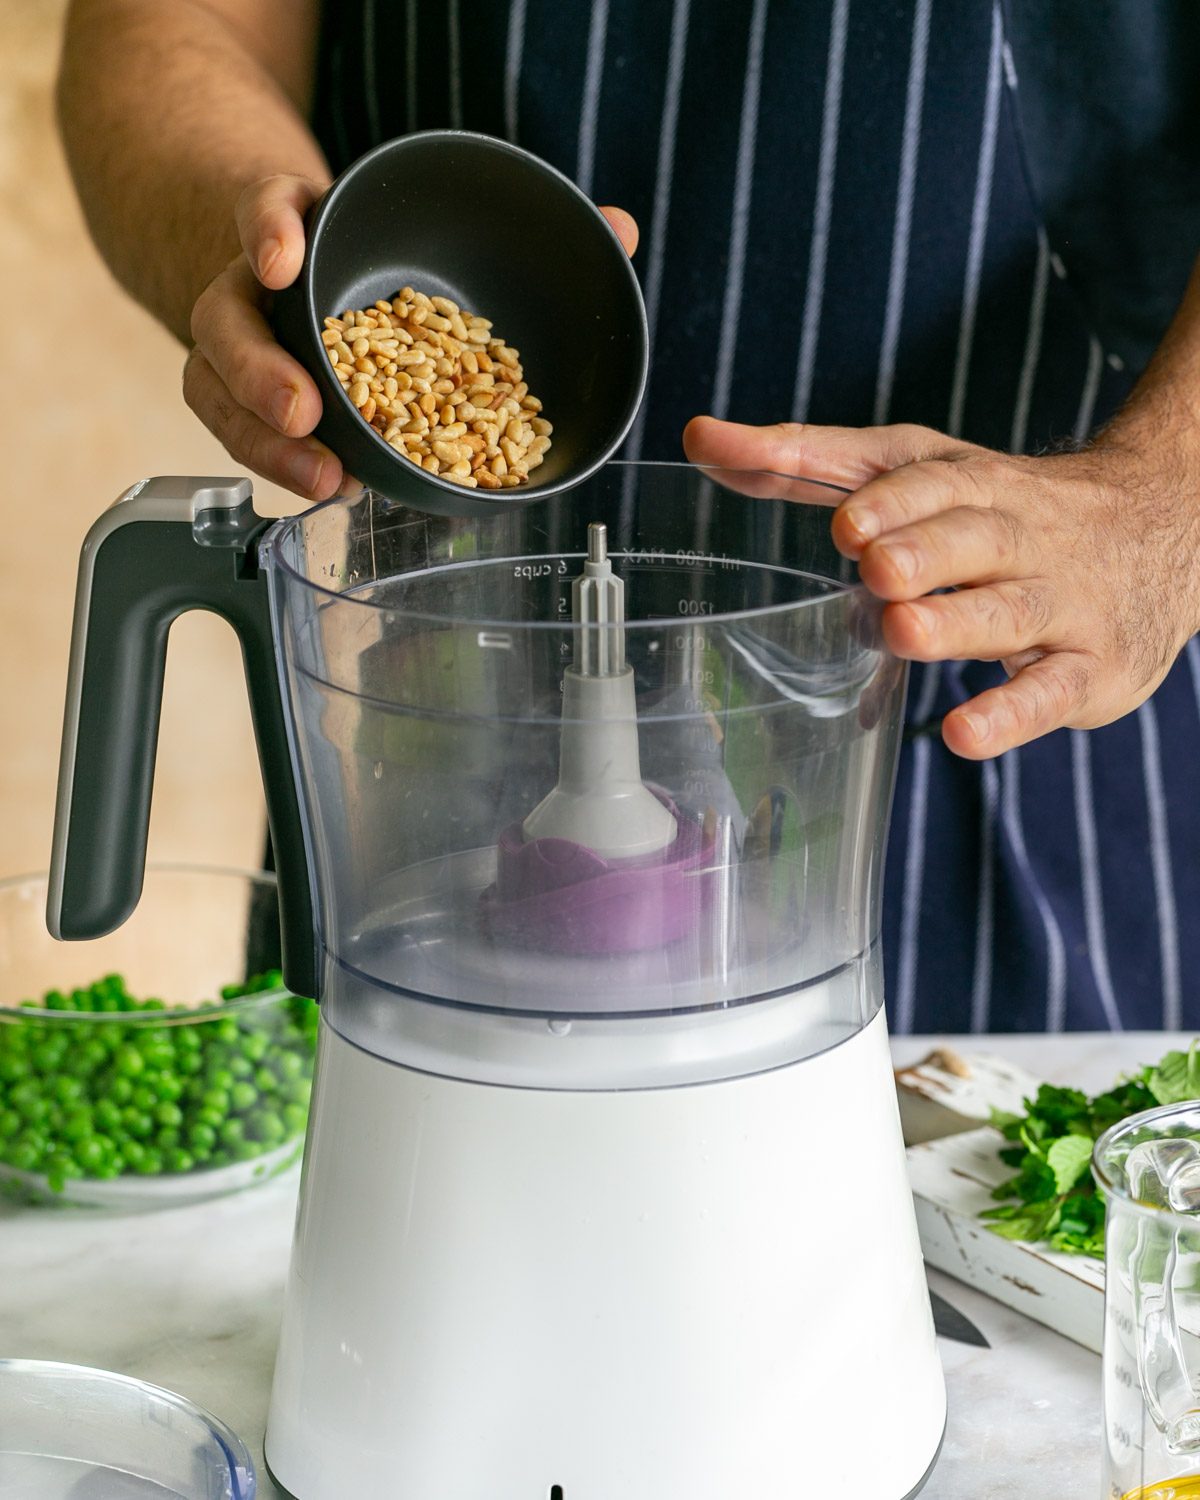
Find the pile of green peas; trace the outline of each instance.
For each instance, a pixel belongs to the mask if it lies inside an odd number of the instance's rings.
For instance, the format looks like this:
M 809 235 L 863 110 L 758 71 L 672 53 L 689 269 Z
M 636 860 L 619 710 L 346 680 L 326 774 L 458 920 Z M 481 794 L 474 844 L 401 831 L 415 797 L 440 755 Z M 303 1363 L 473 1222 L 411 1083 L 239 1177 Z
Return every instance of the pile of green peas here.
M 41 1001 L 21 1001 L 21 1015 L 0 1016 L 0 1164 L 43 1176 L 51 1191 L 61 1193 L 71 1178 L 112 1179 L 124 1174 L 179 1174 L 253 1160 L 301 1136 L 306 1126 L 316 1043 L 318 1009 L 314 1002 L 286 993 L 280 972 L 271 971 L 220 991 L 223 1002 L 270 991 L 282 991 L 277 1001 L 203 1018 L 203 1007 L 168 1007 L 161 999 L 132 997 L 121 975 L 110 974 L 84 989 L 48 992 Z M 146 1019 L 149 1012 L 166 1012 L 160 1024 Z M 55 1012 L 55 1019 L 38 1020 L 38 1011 Z M 114 1019 L 119 1012 L 131 1015 L 128 1025 Z

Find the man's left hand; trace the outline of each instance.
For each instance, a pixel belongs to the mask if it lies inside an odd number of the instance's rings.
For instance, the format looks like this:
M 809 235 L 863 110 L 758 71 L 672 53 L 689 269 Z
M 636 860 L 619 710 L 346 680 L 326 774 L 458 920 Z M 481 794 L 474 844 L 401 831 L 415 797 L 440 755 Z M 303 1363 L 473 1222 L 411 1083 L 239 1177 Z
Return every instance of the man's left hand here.
M 884 601 L 884 638 L 897 656 L 918 661 L 969 659 L 1001 662 L 1011 679 L 956 708 L 944 719 L 943 736 L 949 749 L 972 760 L 990 757 L 1061 727 L 1092 728 L 1115 720 L 1148 699 L 1200 622 L 1200 494 L 1184 472 L 1104 433 L 1086 450 L 1039 457 L 1008 456 L 911 425 L 856 429 L 792 424 L 752 427 L 701 417 L 690 422 L 683 441 L 692 462 L 817 478 L 852 489 L 833 514 L 833 538 L 841 553 L 857 561 L 864 585 Z

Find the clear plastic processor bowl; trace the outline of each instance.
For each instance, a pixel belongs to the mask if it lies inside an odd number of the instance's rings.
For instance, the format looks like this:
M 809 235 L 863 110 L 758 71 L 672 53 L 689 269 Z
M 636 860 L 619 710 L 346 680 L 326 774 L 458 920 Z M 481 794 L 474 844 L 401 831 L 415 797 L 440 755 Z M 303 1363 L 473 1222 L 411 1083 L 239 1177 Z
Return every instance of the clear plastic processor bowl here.
M 0 884 L 0 1192 L 26 1200 L 126 1209 L 182 1204 L 240 1189 L 274 1176 L 299 1158 L 305 1132 L 315 1046 L 316 1006 L 284 989 L 277 971 L 278 925 L 274 877 L 213 869 L 160 866 L 148 868 L 142 900 L 133 918 L 114 934 L 91 942 L 58 943 L 45 931 L 46 876 L 19 877 Z M 129 1010 L 126 995 L 155 1008 Z M 230 999 L 222 991 L 252 989 Z
M 70 1364 L 0 1359 L 0 1500 L 254 1500 L 257 1488 L 254 1465 L 244 1444 L 229 1428 L 182 1397 L 129 1377 Z

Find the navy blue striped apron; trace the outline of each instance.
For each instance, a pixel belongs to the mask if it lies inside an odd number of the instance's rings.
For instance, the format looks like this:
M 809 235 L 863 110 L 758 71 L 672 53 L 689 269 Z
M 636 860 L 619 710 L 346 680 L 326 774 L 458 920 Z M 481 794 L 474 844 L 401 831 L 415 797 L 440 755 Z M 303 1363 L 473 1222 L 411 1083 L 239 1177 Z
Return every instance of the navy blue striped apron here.
M 626 456 L 678 459 L 682 425 L 700 411 L 747 422 L 922 423 L 998 449 L 1029 452 L 1084 438 L 1124 397 L 1134 376 L 1089 327 L 1070 270 L 1070 245 L 1052 243 L 1039 212 L 1024 153 L 1020 81 L 1001 4 L 982 0 L 614 0 L 420 4 L 417 0 L 342 0 L 325 6 L 314 123 L 335 171 L 377 142 L 415 129 L 456 126 L 508 137 L 556 164 L 597 201 L 624 206 L 642 226 L 637 259 L 653 335 L 651 383 Z M 943 714 L 1002 675 L 996 665 L 950 664 L 913 671 L 885 888 L 884 947 L 892 1029 L 942 1032 L 1200 1026 L 1200 993 L 1187 979 L 1200 968 L 1200 649 L 1194 640 L 1153 699 L 1119 724 L 1088 734 L 1062 731 L 983 766 L 953 758 L 937 736 Z

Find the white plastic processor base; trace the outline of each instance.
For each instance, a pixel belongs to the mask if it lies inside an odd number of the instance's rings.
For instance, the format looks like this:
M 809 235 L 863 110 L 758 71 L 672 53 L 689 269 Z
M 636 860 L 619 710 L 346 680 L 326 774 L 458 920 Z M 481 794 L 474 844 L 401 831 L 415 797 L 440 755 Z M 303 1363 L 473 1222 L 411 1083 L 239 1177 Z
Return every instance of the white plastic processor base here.
M 932 1465 L 944 1430 L 945 1400 L 906 1174 L 882 1010 L 861 1031 L 804 1061 L 720 1082 L 614 1091 L 509 1087 L 442 1077 L 371 1056 L 323 1024 L 305 1173 L 265 1450 L 274 1477 L 298 1500 L 730 1500 L 752 1495 L 898 1500 L 917 1492 Z

